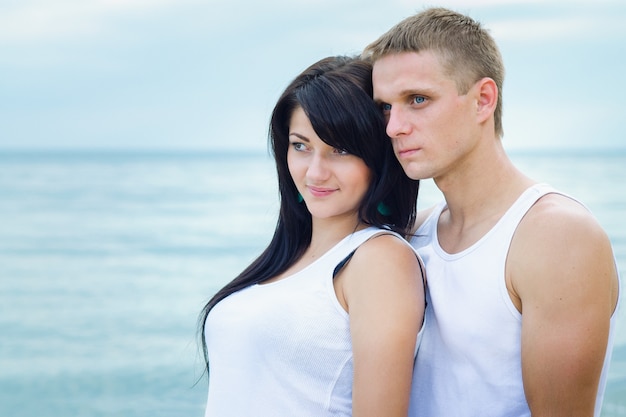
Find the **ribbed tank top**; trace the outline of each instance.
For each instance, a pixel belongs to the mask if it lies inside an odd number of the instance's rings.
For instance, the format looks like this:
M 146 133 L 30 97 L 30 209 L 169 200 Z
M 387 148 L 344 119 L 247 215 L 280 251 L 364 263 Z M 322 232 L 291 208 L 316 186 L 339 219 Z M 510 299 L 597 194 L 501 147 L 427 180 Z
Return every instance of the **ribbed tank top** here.
M 459 253 L 448 254 L 439 246 L 437 231 L 438 218 L 446 207 L 445 202 L 440 203 L 417 231 L 411 242 L 425 262 L 428 286 L 425 326 L 419 353 L 415 362 L 410 413 L 414 417 L 469 416 L 492 417 L 508 417 L 531 416 L 524 394 L 521 369 L 521 315 L 510 300 L 505 281 L 505 263 L 513 235 L 522 218 L 538 199 L 545 195 L 557 191 L 544 184 L 537 184 L 524 192 L 489 232 L 473 245 Z M 613 313 L 609 341 L 596 402 L 595 416 L 599 416 L 606 383 L 616 319 Z
M 353 359 L 348 315 L 337 299 L 333 284 L 333 272 L 336 266 L 364 242 L 374 236 L 389 231 L 371 227 L 349 235 L 313 263 L 297 273 L 275 282 L 248 287 L 221 300 L 211 311 L 206 322 L 206 339 L 210 366 L 208 398 L 205 416 L 210 417 L 249 417 L 253 416 L 276 417 L 296 416 L 301 417 L 352 416 Z

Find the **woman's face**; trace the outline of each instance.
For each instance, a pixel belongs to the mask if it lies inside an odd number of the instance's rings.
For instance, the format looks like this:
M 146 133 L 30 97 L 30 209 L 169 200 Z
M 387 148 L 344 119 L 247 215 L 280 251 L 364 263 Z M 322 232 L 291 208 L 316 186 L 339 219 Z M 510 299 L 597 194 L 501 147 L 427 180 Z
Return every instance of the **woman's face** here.
M 313 218 L 322 218 L 326 219 L 351 217 L 358 218 L 358 208 L 369 187 L 371 176 L 371 172 L 362 159 L 346 152 L 328 145 L 319 138 L 302 108 L 298 107 L 293 112 L 289 126 L 289 147 L 287 155 L 288 166 L 291 176 L 307 207 Z

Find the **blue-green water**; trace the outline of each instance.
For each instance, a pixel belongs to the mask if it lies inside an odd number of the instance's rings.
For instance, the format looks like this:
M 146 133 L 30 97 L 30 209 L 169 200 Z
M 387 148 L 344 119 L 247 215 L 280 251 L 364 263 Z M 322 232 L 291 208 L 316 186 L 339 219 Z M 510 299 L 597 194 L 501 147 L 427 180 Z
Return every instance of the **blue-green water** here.
M 203 416 L 206 388 L 195 335 L 197 314 L 209 296 L 244 267 L 265 245 L 273 229 L 278 204 L 272 162 L 265 154 L 184 153 L 172 154 L 120 153 L 0 153 L 0 416 L 57 417 L 79 416 L 170 417 Z M 612 239 L 622 277 L 626 266 L 626 192 L 626 153 L 561 155 L 552 153 L 514 154 L 513 158 L 524 171 L 581 199 L 594 212 Z M 603 416 L 626 415 L 626 309 L 622 308 Z M 425 182 L 419 206 L 428 206 L 440 197 L 431 182 Z

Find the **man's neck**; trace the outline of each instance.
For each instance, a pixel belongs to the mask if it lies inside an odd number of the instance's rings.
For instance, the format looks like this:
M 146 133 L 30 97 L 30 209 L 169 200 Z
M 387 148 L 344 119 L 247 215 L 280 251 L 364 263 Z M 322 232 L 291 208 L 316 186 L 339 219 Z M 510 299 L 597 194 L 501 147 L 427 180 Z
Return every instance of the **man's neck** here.
M 522 174 L 512 163 L 499 143 L 491 152 L 483 152 L 481 156 L 465 161 L 462 169 L 457 170 L 444 178 L 435 179 L 436 184 L 444 195 L 448 208 L 441 215 L 438 228 L 440 245 L 449 253 L 454 253 L 465 249 L 473 244 L 492 228 L 517 199 L 534 181 Z

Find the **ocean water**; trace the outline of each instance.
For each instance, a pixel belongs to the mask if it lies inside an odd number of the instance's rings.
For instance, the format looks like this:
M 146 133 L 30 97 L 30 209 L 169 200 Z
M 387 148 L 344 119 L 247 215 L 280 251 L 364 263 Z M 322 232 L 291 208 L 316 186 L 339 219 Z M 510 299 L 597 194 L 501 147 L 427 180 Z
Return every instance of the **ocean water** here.
M 0 152 L 0 416 L 21 417 L 117 416 L 132 417 L 202 417 L 207 388 L 196 339 L 196 322 L 199 311 L 210 296 L 252 260 L 267 243 L 273 230 L 278 206 L 273 164 L 267 154 L 213 153 L 166 153 Z M 551 184 L 581 199 L 594 213 L 611 237 L 622 277 L 626 272 L 626 192 L 626 153 L 567 154 L 553 153 L 512 154 L 514 161 L 531 176 Z M 626 416 L 626 306 L 620 310 L 620 320 L 602 416 Z M 433 183 L 424 181 L 419 205 L 424 208 L 441 198 Z

